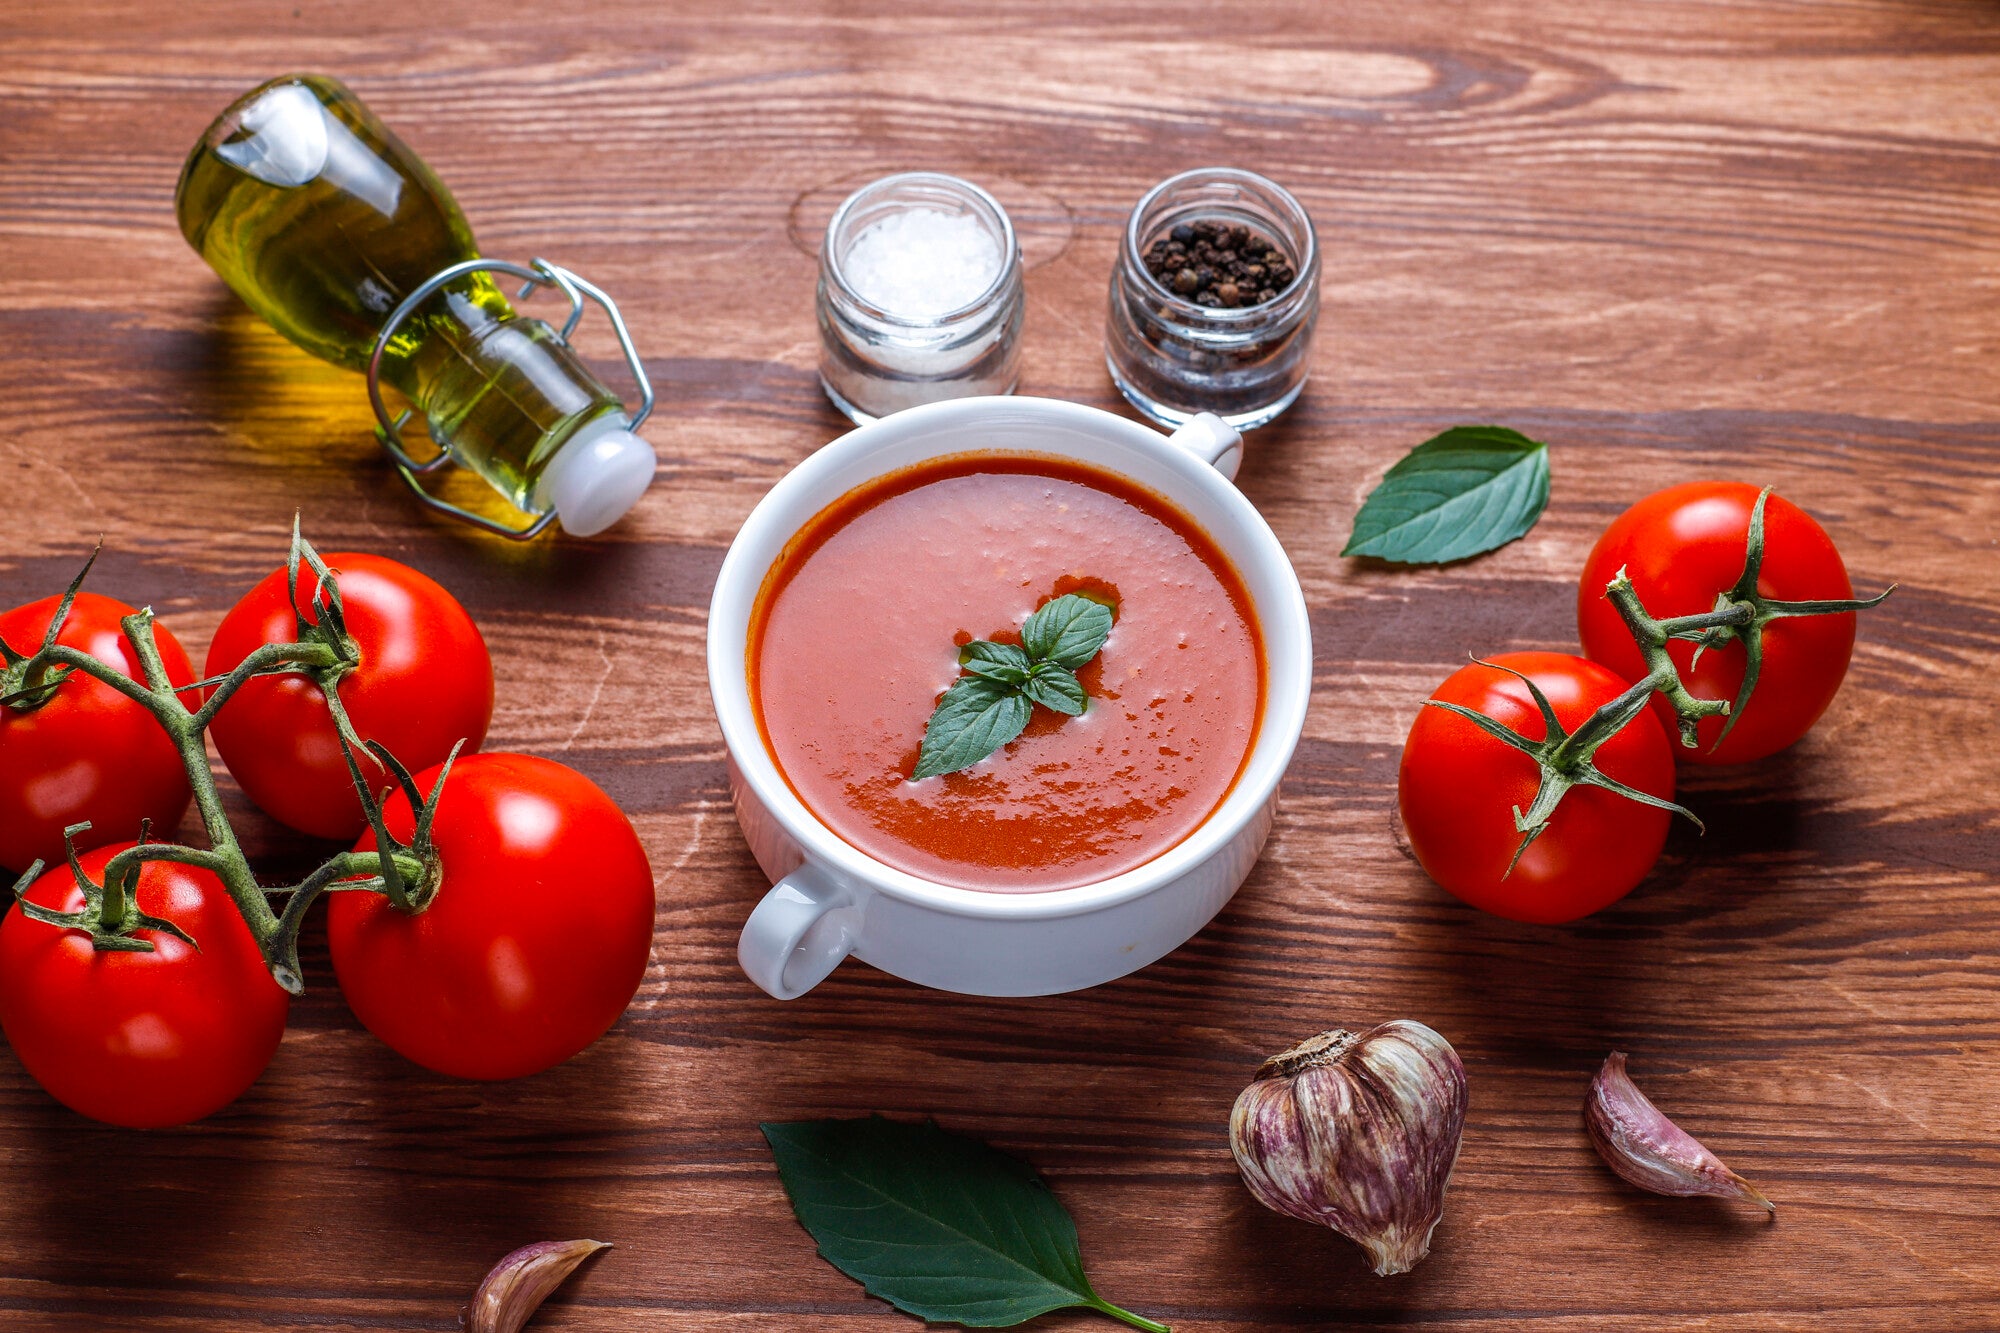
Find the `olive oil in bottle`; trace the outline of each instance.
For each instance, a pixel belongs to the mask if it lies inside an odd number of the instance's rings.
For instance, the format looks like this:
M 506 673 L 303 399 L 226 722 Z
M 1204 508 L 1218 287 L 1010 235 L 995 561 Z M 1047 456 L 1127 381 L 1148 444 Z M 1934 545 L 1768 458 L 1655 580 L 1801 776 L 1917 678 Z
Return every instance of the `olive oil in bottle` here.
M 403 300 L 448 267 L 479 259 L 473 236 L 450 194 L 427 166 L 338 81 L 322 76 L 285 76 L 238 98 L 209 128 L 188 158 L 175 196 L 179 225 L 187 240 L 251 308 L 302 349 L 338 365 L 365 372 L 384 327 Z M 384 346 L 378 374 L 426 417 L 432 438 L 520 509 L 539 516 L 553 510 L 567 531 L 586 536 L 610 526 L 636 503 L 651 480 L 657 460 L 650 445 L 633 433 L 621 402 L 589 371 L 561 334 L 541 320 L 518 315 L 485 270 L 456 275 L 410 311 Z

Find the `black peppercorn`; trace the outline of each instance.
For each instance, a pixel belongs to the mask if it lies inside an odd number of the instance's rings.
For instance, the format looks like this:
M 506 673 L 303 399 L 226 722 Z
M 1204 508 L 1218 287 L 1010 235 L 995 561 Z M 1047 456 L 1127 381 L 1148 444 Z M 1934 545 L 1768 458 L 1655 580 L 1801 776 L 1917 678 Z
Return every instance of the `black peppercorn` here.
M 1143 265 L 1155 279 L 1181 297 L 1208 308 L 1241 308 L 1274 300 L 1292 282 L 1294 272 L 1275 243 L 1244 225 L 1202 218 L 1191 223 L 1181 223 L 1153 239 L 1143 253 Z

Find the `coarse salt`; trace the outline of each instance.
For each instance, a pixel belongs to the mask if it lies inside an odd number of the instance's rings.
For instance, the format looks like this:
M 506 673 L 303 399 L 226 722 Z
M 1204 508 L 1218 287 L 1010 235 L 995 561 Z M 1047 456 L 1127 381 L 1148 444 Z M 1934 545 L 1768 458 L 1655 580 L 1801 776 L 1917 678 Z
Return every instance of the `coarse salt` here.
M 840 268 L 850 286 L 868 303 L 904 319 L 928 320 L 970 304 L 988 289 L 1000 271 L 1002 259 L 997 241 L 979 219 L 967 214 L 917 207 L 894 213 L 860 230 L 843 256 Z

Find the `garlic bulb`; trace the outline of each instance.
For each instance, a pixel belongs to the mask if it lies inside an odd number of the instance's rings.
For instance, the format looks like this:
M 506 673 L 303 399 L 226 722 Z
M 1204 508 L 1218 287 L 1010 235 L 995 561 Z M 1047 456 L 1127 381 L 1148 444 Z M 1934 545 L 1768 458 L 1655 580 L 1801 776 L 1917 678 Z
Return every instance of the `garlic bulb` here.
M 1244 1182 L 1258 1201 L 1281 1214 L 1331 1227 L 1367 1250 L 1378 1276 L 1406 1272 L 1427 1255 L 1460 1144 L 1468 1097 L 1463 1066 L 1447 1040 L 1421 1023 L 1399 1019 L 1358 1034 L 1342 1030 L 1326 1031 L 1267 1061 L 1236 1101 L 1231 1120 L 1231 1145 Z
M 1740 1199 L 1759 1205 L 1775 1218 L 1776 1205 L 1663 1114 L 1633 1083 L 1626 1072 L 1626 1054 L 1613 1051 L 1590 1085 L 1585 1104 L 1585 1127 L 1598 1153 L 1617 1175 L 1640 1188 L 1670 1196 L 1711 1196 Z

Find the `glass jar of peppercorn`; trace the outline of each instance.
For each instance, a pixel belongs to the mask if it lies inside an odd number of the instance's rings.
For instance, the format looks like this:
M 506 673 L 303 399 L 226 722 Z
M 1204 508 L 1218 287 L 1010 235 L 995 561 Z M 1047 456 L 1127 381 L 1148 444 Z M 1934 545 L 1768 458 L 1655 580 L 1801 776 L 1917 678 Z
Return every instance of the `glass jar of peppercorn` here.
M 1153 421 L 1176 429 L 1200 412 L 1213 412 L 1241 431 L 1269 422 L 1289 407 L 1304 385 L 1318 309 L 1319 252 L 1311 219 L 1295 197 L 1272 181 L 1248 171 L 1206 167 L 1171 177 L 1146 193 L 1131 213 L 1111 281 L 1106 350 L 1109 372 L 1128 402 Z

